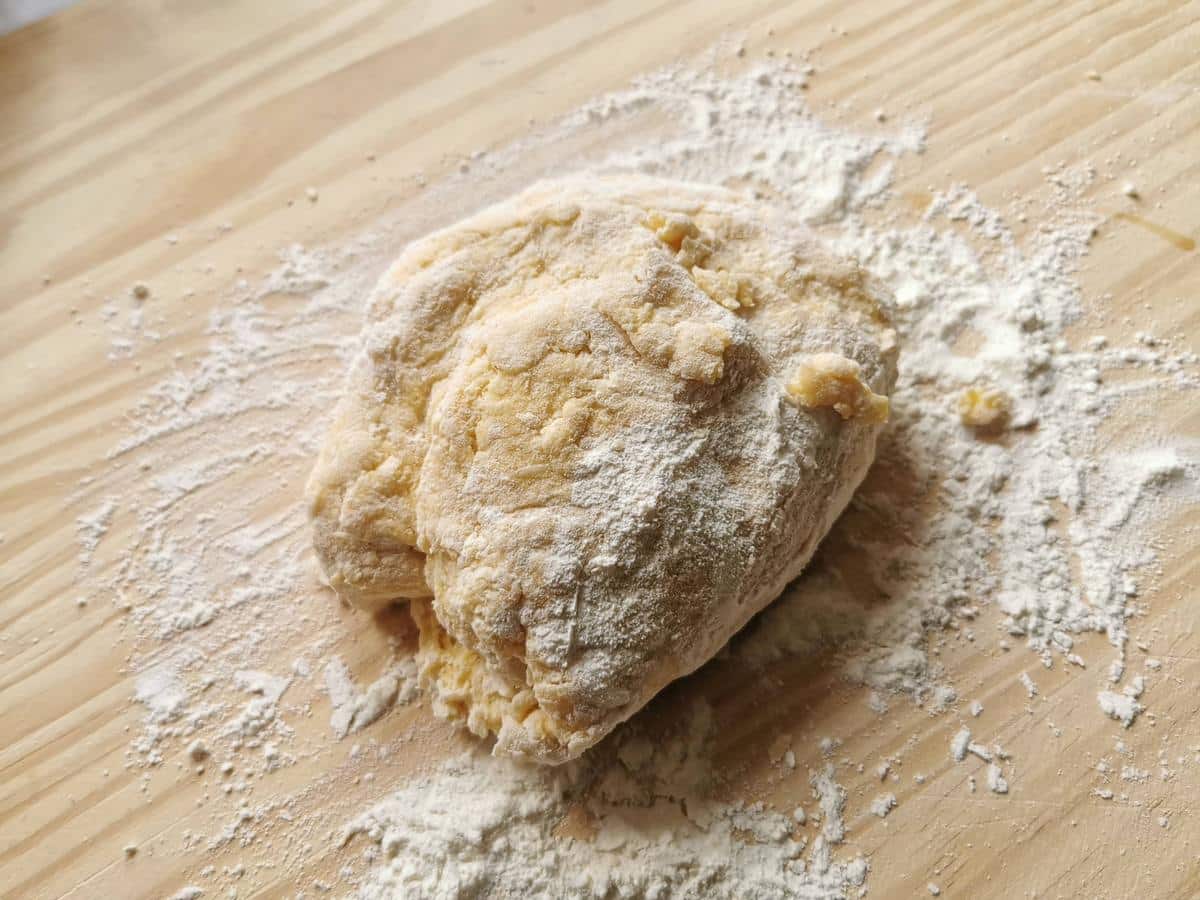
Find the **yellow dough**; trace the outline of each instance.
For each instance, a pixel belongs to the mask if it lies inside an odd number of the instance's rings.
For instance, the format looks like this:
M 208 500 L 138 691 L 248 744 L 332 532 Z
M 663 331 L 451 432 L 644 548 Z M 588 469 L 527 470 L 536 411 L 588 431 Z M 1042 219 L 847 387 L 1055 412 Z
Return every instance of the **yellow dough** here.
M 550 181 L 411 245 L 384 276 L 371 299 L 362 344 L 308 487 L 315 546 L 329 582 L 342 597 L 366 609 L 407 598 L 420 629 L 419 665 L 436 711 L 496 739 L 495 752 L 555 764 L 574 758 L 635 712 L 667 683 L 698 668 L 799 573 L 863 476 L 873 457 L 895 378 L 896 347 L 883 292 L 853 264 L 831 258 L 805 230 L 772 210 L 724 189 L 629 176 Z

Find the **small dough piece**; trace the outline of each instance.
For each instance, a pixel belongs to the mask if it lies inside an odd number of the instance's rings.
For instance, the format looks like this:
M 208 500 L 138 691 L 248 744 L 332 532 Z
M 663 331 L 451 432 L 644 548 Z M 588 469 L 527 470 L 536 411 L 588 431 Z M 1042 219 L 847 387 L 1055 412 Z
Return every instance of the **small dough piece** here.
M 788 394 L 800 404 L 811 409 L 831 407 L 844 419 L 862 418 L 869 423 L 886 423 L 889 413 L 889 401 L 887 397 L 873 392 L 861 378 L 862 368 L 859 363 L 835 353 L 817 353 L 802 358 L 795 373 L 787 385 Z
M 982 432 L 995 432 L 1005 429 L 1011 417 L 1012 401 L 1008 394 L 1002 390 L 995 388 L 982 388 L 973 386 L 966 389 L 958 398 L 957 408 L 962 424 Z
M 420 630 L 418 661 L 436 712 L 496 738 L 494 752 L 553 764 L 576 757 L 636 711 L 669 682 L 698 668 L 797 576 L 872 462 L 895 373 L 896 349 L 884 292 L 855 265 L 829 257 L 806 229 L 739 194 L 713 187 L 625 176 L 550 181 L 410 245 L 382 279 L 370 301 L 362 344 L 307 489 L 315 546 L 329 583 L 344 599 L 368 609 L 406 598 Z

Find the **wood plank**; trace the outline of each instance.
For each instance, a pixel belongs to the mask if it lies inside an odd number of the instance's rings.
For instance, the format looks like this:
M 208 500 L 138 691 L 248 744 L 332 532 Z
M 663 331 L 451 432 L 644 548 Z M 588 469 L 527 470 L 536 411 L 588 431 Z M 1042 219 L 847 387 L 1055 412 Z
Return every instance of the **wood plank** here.
M 130 703 L 129 636 L 113 598 L 76 608 L 76 516 L 141 476 L 107 458 L 138 399 L 176 366 L 204 355 L 208 320 L 240 273 L 269 270 L 281 246 L 335 244 L 409 207 L 417 173 L 434 182 L 477 150 L 500 147 L 589 98 L 676 57 L 700 54 L 723 35 L 744 30 L 752 59 L 770 48 L 816 49 L 819 70 L 809 93 L 819 116 L 865 128 L 875 108 L 929 118 L 928 150 L 901 168 L 900 193 L 965 181 L 1000 210 L 1049 197 L 1043 167 L 1097 159 L 1104 174 L 1087 189 L 1087 200 L 1108 217 L 1079 278 L 1091 304 L 1087 326 L 1119 340 L 1147 327 L 1200 351 L 1199 253 L 1200 148 L 1200 4 L 1163 0 L 785 2 L 448 0 L 436 3 L 90 0 L 0 39 L 0 612 L 0 894 L 16 897 L 165 897 L 197 877 L 201 865 L 234 866 L 242 857 L 236 845 L 192 854 L 180 852 L 185 831 L 210 833 L 227 812 L 211 782 L 172 762 L 148 773 L 123 766 L 142 712 Z M 1195 840 L 1200 783 L 1194 762 L 1145 788 L 1146 806 L 1108 804 L 1091 794 L 1090 768 L 1114 747 L 1114 727 L 1095 712 L 1095 680 L 1063 666 L 1040 674 L 1036 705 L 1013 687 L 1033 657 L 946 639 L 939 658 L 960 688 L 985 702 L 984 724 L 1018 759 L 1011 796 L 971 795 L 945 751 L 955 722 L 897 708 L 882 723 L 818 664 L 785 666 L 753 715 L 744 713 L 746 684 L 717 684 L 709 669 L 655 703 L 655 716 L 694 691 L 720 698 L 723 755 L 746 765 L 739 788 L 783 805 L 809 797 L 803 768 L 780 782 L 761 751 L 785 731 L 810 748 L 820 734 L 841 735 L 845 754 L 859 760 L 904 751 L 906 773 L 925 772 L 926 784 L 902 783 L 893 815 L 852 821 L 851 842 L 871 858 L 871 897 L 914 897 L 935 879 L 946 896 L 1200 897 Z M 1135 629 L 1172 673 L 1153 693 L 1154 720 L 1120 736 L 1139 759 L 1165 748 L 1200 747 L 1200 640 L 1195 633 L 1196 519 L 1191 511 L 1163 525 L 1162 575 Z M 278 862 L 252 868 L 238 884 L 242 896 L 291 896 L 355 858 L 318 834 L 263 827 Z M 294 792 L 297 810 L 353 814 L 379 791 L 354 779 L 348 742 L 278 773 L 271 789 Z M 131 360 L 112 360 L 100 309 L 139 280 L 150 283 L 172 334 Z M 396 711 L 375 727 L 380 742 L 414 732 L 413 753 L 393 761 L 395 778 L 464 741 L 417 706 Z M 371 671 L 387 635 L 365 619 L 331 608 L 341 652 L 356 671 Z M 1200 411 L 1182 394 L 1153 411 L 1162 433 L 1200 434 Z M 122 511 L 92 565 L 108 572 L 137 525 Z M 299 745 L 317 745 L 327 732 L 324 710 L 294 717 Z M 879 788 L 870 770 L 843 781 L 860 809 Z M 1136 178 L 1144 215 L 1123 218 L 1119 184 Z M 1158 826 L 1158 809 L 1172 809 L 1172 827 Z M 132 840 L 144 849 L 131 861 L 121 851 Z M 307 186 L 320 188 L 320 204 L 304 202 Z

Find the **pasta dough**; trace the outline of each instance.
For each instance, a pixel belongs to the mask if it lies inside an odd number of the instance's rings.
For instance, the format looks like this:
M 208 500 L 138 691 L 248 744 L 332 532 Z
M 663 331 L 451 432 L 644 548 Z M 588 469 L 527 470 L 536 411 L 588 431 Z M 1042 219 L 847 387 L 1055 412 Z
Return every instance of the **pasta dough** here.
M 494 752 L 557 764 L 577 756 L 646 703 L 662 686 L 702 665 L 801 571 L 873 459 L 895 378 L 896 347 L 883 291 L 855 265 L 830 258 L 805 230 L 766 207 L 725 189 L 636 177 L 552 180 L 411 245 L 383 277 L 370 301 L 362 344 L 308 487 L 315 546 L 331 587 L 350 602 L 369 609 L 407 598 L 420 631 L 418 662 L 436 711 L 496 740 Z

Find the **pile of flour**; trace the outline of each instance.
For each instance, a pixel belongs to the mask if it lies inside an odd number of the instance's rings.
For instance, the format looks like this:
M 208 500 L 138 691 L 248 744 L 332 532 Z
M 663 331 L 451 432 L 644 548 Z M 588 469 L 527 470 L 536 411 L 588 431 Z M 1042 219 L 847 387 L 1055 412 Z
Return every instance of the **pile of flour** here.
M 711 793 L 721 780 L 707 749 L 713 723 L 708 708 L 700 702 L 691 710 L 684 733 L 652 742 L 630 728 L 591 760 L 548 771 L 489 757 L 478 751 L 451 759 L 429 775 L 414 780 L 348 824 L 345 841 L 362 834 L 374 844 L 365 856 L 373 865 L 358 892 L 364 898 L 420 897 L 441 900 L 464 897 L 529 898 L 536 900 L 583 896 L 668 897 L 674 896 L 827 898 L 864 884 L 868 868 L 861 856 L 841 863 L 831 860 L 831 848 L 844 840 L 844 795 L 826 772 L 813 777 L 813 799 L 825 813 L 811 838 L 800 826 L 808 815 L 773 811 L 762 805 L 715 801 Z
M 256 283 L 241 282 L 210 320 L 208 351 L 187 361 L 145 396 L 104 474 L 79 487 L 80 587 L 125 611 L 144 729 L 131 744 L 127 766 L 149 771 L 199 740 L 223 777 L 231 808 L 214 813 L 209 845 L 215 847 L 247 784 L 271 800 L 257 826 L 285 836 L 303 814 L 308 835 L 332 833 L 365 863 L 344 868 L 338 889 L 370 897 L 555 897 L 568 895 L 753 897 L 851 895 L 867 890 L 868 863 L 844 847 L 847 797 L 837 785 L 837 762 L 810 773 L 814 802 L 807 811 L 738 801 L 712 757 L 712 713 L 702 702 L 686 712 L 670 739 L 647 739 L 636 721 L 579 763 L 549 773 L 466 752 L 413 778 L 367 809 L 346 810 L 319 797 L 272 796 L 269 773 L 305 754 L 329 754 L 351 731 L 365 737 L 389 705 L 416 700 L 412 663 L 403 641 L 359 685 L 335 654 L 346 619 L 315 579 L 299 495 L 357 333 L 363 302 L 375 278 L 404 241 L 552 170 L 634 171 L 721 184 L 770 197 L 892 286 L 899 310 L 903 371 L 877 465 L 806 575 L 740 635 L 716 663 L 759 671 L 819 652 L 883 715 L 890 695 L 904 695 L 936 712 L 957 704 L 955 687 L 927 654 L 927 632 L 949 628 L 1048 665 L 1087 666 L 1096 682 L 1097 712 L 1129 726 L 1153 700 L 1154 671 L 1125 678 L 1129 621 L 1155 552 L 1145 535 L 1173 504 L 1195 500 L 1195 449 L 1149 430 L 1124 434 L 1120 447 L 1100 440 L 1097 426 L 1127 398 L 1196 387 L 1196 359 L 1151 334 L 1122 349 L 1071 332 L 1082 311 L 1073 273 L 1094 234 L 1096 219 L 1078 209 L 1081 192 L 1099 176 L 1086 165 L 1047 172 L 1054 200 L 1036 212 L 1043 225 L 1023 240 L 961 185 L 932 192 L 917 215 L 890 193 L 894 165 L 922 150 L 923 129 L 915 122 L 862 135 L 824 125 L 809 111 L 803 90 L 813 71 L 803 63 L 780 62 L 722 76 L 731 55 L 647 75 L 516 144 L 477 155 L 467 169 L 423 189 L 404 212 L 346 247 L 285 250 L 279 268 Z M 1002 391 L 1012 406 L 1006 429 L 985 435 L 962 424 L 956 402 L 967 387 Z M 94 571 L 111 521 L 132 515 L 134 537 L 104 574 Z M 327 702 L 331 721 L 324 742 L 300 744 L 292 723 Z M 1003 752 L 973 744 L 968 731 L 959 757 L 988 755 L 988 788 L 1007 793 Z M 131 465 L 146 473 L 135 490 L 114 500 L 107 479 Z M 895 797 L 883 795 L 854 813 L 888 814 Z M 1092 631 L 1105 634 L 1108 644 L 1080 641 Z

